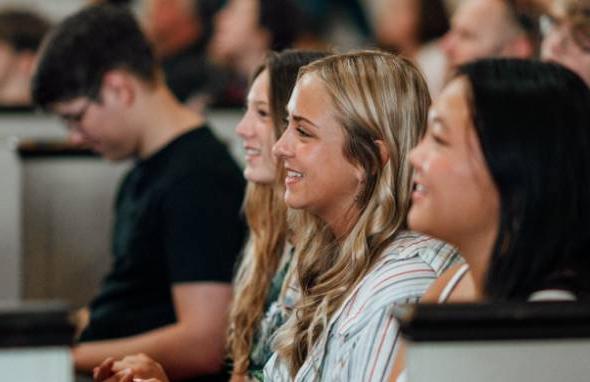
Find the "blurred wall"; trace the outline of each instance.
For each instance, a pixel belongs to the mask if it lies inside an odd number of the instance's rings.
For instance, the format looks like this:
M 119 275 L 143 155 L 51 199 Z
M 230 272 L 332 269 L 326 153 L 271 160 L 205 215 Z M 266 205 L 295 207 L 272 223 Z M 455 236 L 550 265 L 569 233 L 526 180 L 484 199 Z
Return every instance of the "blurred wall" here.
M 87 0 L 53 0 L 49 1 L 45 0 L 0 0 L 0 7 L 10 6 L 25 7 L 29 7 L 39 11 L 54 21 L 60 20 L 62 18 L 66 15 L 76 10 L 85 4 Z

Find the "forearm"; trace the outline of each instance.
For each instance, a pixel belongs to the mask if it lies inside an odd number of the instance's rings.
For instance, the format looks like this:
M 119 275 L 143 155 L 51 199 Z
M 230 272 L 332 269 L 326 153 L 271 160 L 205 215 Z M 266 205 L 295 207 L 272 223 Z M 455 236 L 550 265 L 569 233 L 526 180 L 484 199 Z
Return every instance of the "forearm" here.
M 119 339 L 82 343 L 73 348 L 73 354 L 75 365 L 77 370 L 89 373 L 107 357 L 112 357 L 119 359 L 129 355 L 144 353 L 161 363 L 169 377 L 173 379 L 178 379 L 196 375 L 213 373 L 220 370 L 224 356 L 224 340 L 222 331 L 214 336 L 214 330 L 206 330 L 178 323 L 151 331 L 140 335 Z

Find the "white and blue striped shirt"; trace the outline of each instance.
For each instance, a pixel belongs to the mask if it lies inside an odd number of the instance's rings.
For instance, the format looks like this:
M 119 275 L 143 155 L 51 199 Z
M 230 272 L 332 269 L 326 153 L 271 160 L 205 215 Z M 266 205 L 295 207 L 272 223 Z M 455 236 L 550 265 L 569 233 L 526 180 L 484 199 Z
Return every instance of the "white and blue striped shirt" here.
M 318 340 L 293 380 L 290 375 L 286 364 L 281 361 L 275 352 L 264 368 L 264 381 L 352 381 L 356 382 L 388 380 L 397 349 L 399 333 L 397 323 L 391 313 L 392 305 L 417 302 L 431 284 L 445 269 L 462 260 L 453 247 L 431 238 L 412 232 L 401 232 L 393 243 L 384 252 L 370 272 L 358 283 L 331 318 L 326 329 Z

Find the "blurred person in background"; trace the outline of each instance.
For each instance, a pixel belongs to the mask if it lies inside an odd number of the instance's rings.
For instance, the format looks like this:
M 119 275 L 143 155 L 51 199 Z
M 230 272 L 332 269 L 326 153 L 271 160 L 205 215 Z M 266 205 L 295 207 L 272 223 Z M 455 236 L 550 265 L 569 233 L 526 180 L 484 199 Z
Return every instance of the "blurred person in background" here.
M 206 48 L 212 34 L 214 16 L 223 5 L 224 0 L 148 0 L 143 3 L 143 21 L 146 33 L 153 45 L 156 55 L 161 62 L 168 86 L 180 101 L 191 105 L 196 109 L 200 109 L 215 100 L 223 88 L 223 84 L 227 81 L 227 74 L 213 64 L 208 58 Z
M 241 172 L 224 145 L 214 136 L 204 117 L 180 104 L 167 87 L 150 45 L 133 16 L 126 8 L 100 5 L 87 7 L 65 19 L 48 37 L 42 49 L 33 82 L 33 99 L 36 104 L 60 117 L 69 128 L 71 143 L 85 145 L 109 160 L 132 160 L 134 164 L 121 183 L 115 203 L 115 219 L 112 237 L 112 266 L 97 295 L 89 306 L 90 318 L 71 352 L 77 372 L 89 374 L 108 356 L 120 358 L 130 354 L 145 353 L 162 364 L 174 380 L 219 381 L 226 380 L 223 370 L 225 333 L 234 263 L 243 242 L 244 227 L 239 217 L 244 183 Z
M 38 48 L 43 38 L 50 29 L 50 22 L 42 16 L 31 10 L 12 8 L 0 9 L 0 106 L 11 107 L 31 106 L 30 84 Z
M 233 77 L 225 90 L 222 101 L 226 106 L 243 106 L 249 77 L 263 60 L 269 50 L 281 51 L 294 45 L 300 35 L 300 18 L 302 14 L 300 8 L 291 0 L 228 0 L 225 6 L 216 16 L 214 22 L 214 31 L 209 48 L 211 56 L 216 62 L 232 71 Z
M 576 73 L 590 86 L 590 0 L 554 0 L 547 12 L 541 19 L 541 31 L 543 35 L 543 40 L 541 52 L 542 59 L 556 62 L 563 65 Z
M 449 21 L 443 0 L 372 0 L 372 12 L 377 43 L 379 47 L 395 53 L 399 53 L 416 61 L 424 73 L 432 98 L 436 97 L 442 88 L 446 73 L 446 58 L 440 47 L 440 39 L 449 29 Z
M 536 55 L 538 43 L 537 23 L 534 18 L 533 5 L 513 0 L 465 0 L 461 4 L 452 18 L 451 29 L 443 40 L 443 49 L 447 56 L 449 64 L 449 74 L 453 74 L 458 66 L 478 59 L 498 57 L 531 58 Z

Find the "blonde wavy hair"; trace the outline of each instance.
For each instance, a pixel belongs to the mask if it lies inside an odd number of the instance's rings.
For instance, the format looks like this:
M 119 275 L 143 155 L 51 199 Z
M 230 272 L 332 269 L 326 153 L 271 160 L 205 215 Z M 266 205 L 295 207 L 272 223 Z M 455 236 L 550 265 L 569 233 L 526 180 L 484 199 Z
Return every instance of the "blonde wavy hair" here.
M 412 172 L 408 158 L 409 151 L 418 143 L 426 128 L 427 111 L 431 101 L 425 80 L 415 65 L 405 58 L 379 51 L 362 51 L 325 58 L 300 69 L 299 78 L 312 74 L 320 80 L 331 97 L 333 114 L 345 132 L 344 156 L 353 164 L 361 167 L 365 174 L 361 192 L 354 200 L 360 215 L 344 237 L 336 238 L 324 222 L 306 211 L 290 211 L 289 218 L 297 237 L 296 254 L 296 275 L 302 296 L 293 314 L 277 334 L 275 349 L 294 376 L 302 365 L 332 316 L 352 289 L 369 271 L 380 255 L 393 241 L 399 231 L 406 228 L 406 216 L 409 209 L 412 183 Z M 383 163 L 377 141 L 382 141 L 390 158 Z
M 274 183 L 270 184 L 248 183 L 243 207 L 249 228 L 249 238 L 244 250 L 243 257 L 234 279 L 234 295 L 230 313 L 226 348 L 233 363 L 233 372 L 241 375 L 247 372 L 249 365 L 249 359 L 253 338 L 264 313 L 265 304 L 272 280 L 278 269 L 282 253 L 288 239 L 287 207 L 283 199 L 285 170 L 278 164 Z M 305 52 L 293 50 L 287 50 L 280 53 L 271 52 L 264 63 L 254 72 L 253 79 L 257 78 L 264 70 L 268 70 L 269 78 L 269 104 L 275 138 L 280 136 L 285 129 L 286 105 L 296 80 L 298 71 L 300 67 L 326 55 L 324 52 Z

